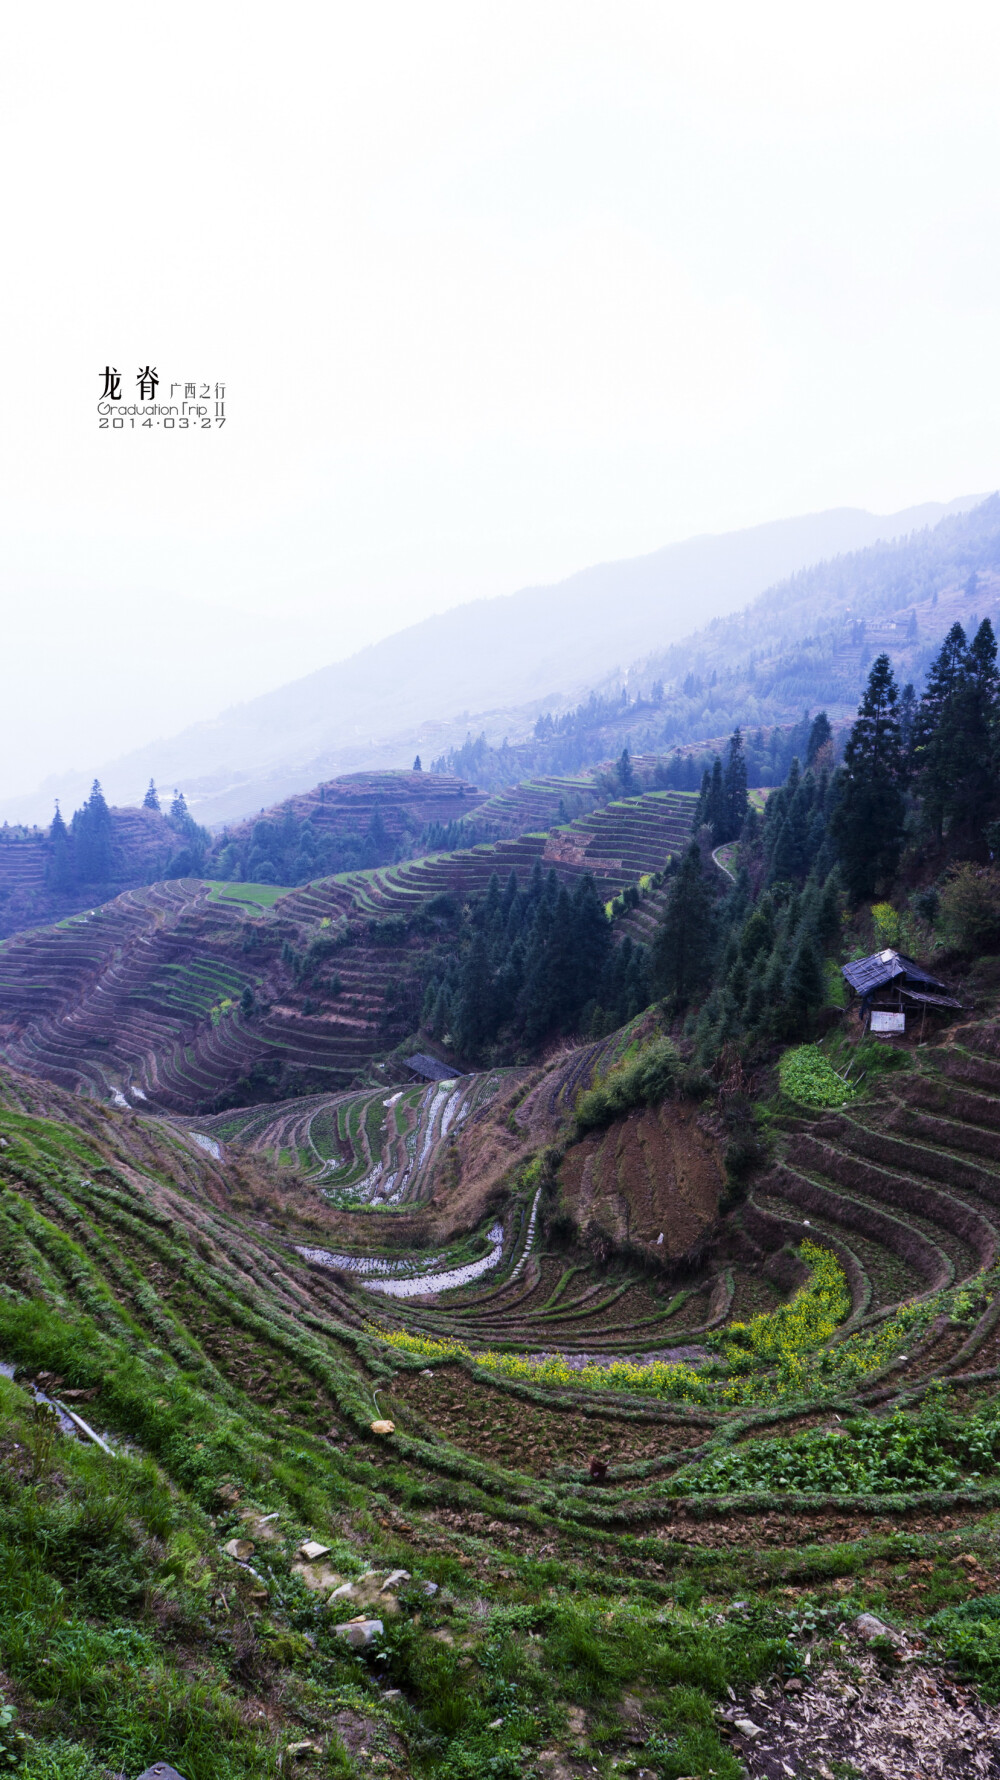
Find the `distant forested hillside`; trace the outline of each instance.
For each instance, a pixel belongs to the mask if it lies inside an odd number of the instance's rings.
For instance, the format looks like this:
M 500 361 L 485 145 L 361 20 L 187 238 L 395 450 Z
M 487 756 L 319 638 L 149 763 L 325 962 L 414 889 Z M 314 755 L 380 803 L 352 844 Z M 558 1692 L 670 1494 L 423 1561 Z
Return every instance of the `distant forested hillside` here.
M 461 773 L 489 791 L 532 774 L 566 773 L 616 757 L 626 745 L 634 755 L 682 749 L 741 727 L 747 734 L 751 784 L 782 783 L 792 755 L 767 732 L 796 722 L 821 707 L 843 724 L 855 710 L 872 659 L 888 651 L 898 678 L 920 689 L 941 636 L 954 621 L 973 633 L 981 619 L 1000 612 L 1000 495 L 993 495 L 970 512 L 954 515 L 906 538 L 838 556 L 776 584 L 739 613 L 714 620 L 688 638 L 613 675 L 573 709 L 547 711 L 536 717 L 531 738 L 513 745 L 491 743 L 485 729 L 435 762 L 435 770 Z M 679 762 L 666 783 L 682 788 L 698 783 L 700 773 Z
M 594 565 L 553 586 L 531 586 L 511 595 L 469 603 L 429 617 L 331 666 L 316 660 L 308 635 L 303 636 L 302 677 L 105 766 L 99 774 L 111 800 L 125 803 L 152 775 L 161 784 L 182 785 L 199 820 L 211 826 L 241 819 L 345 772 L 399 768 L 418 752 L 440 754 L 486 724 L 491 739 L 526 738 L 540 709 L 578 700 L 601 675 L 684 637 L 692 621 L 732 612 L 798 569 L 884 538 L 900 538 L 943 517 L 948 509 L 934 503 L 883 517 L 853 509 L 839 509 L 678 542 L 641 558 Z M 7 801 L 0 813 L 12 820 L 47 820 L 53 793 L 61 790 L 67 803 L 78 801 L 87 783 L 75 771 L 44 789 Z

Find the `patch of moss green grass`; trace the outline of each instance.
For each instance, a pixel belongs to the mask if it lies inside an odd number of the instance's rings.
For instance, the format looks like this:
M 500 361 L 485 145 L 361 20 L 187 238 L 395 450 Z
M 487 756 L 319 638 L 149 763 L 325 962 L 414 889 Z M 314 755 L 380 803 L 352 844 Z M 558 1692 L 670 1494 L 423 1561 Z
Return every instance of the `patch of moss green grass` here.
M 358 1572 L 360 1547 L 343 1535 L 347 1519 L 373 1545 L 369 1498 L 306 1449 L 281 1454 L 233 1409 L 214 1413 L 196 1391 L 149 1358 L 119 1356 L 103 1419 L 130 1422 L 157 1447 L 157 1454 L 121 1451 L 113 1457 L 59 1435 L 49 1412 L 35 1410 L 25 1390 L 0 1379 L 0 1660 L 26 1741 L 25 1775 L 95 1776 L 99 1766 L 136 1773 L 155 1760 L 170 1760 L 191 1780 L 277 1774 L 286 1743 L 316 1732 L 342 1710 L 361 1711 L 407 1740 L 416 1773 L 454 1780 L 518 1773 L 528 1751 L 564 1731 L 566 1701 L 605 1711 L 611 1739 L 617 1699 L 639 1685 L 648 1696 L 667 1775 L 688 1772 L 694 1757 L 735 1775 L 716 1733 L 712 1706 L 729 1688 L 797 1667 L 793 1646 L 774 1626 L 719 1625 L 698 1609 L 672 1609 L 620 1585 L 602 1596 L 564 1565 L 545 1567 L 561 1584 L 526 1600 L 531 1574 L 503 1598 L 449 1563 L 399 1548 L 389 1556 L 458 1586 L 438 1602 L 416 1581 L 402 1596 L 402 1612 L 369 1653 L 356 1653 L 333 1632 L 333 1620 L 291 1572 L 294 1545 L 305 1525 L 332 1540 L 331 1561 Z M 256 1556 L 249 1572 L 220 1550 L 227 1537 L 245 1531 L 235 1511 L 214 1514 L 219 1479 L 234 1480 L 294 1528 L 293 1538 Z M 105 1370 L 116 1358 L 106 1345 L 34 1307 L 20 1334 L 51 1365 L 67 1366 L 75 1353 L 80 1377 L 98 1352 Z M 385 1684 L 403 1688 L 408 1707 L 393 1716 L 380 1702 Z M 335 1743 L 326 1752 L 326 1774 L 355 1771 Z M 18 1345 L 18 1325 L 0 1318 L 0 1340 Z
M 955 1666 L 962 1675 L 978 1684 L 985 1699 L 995 1702 L 1000 1700 L 1000 1595 L 990 1594 L 945 1608 L 926 1622 L 926 1629 L 938 1645 L 944 1658 Z
M 284 897 L 294 893 L 294 887 L 251 882 L 246 883 L 223 880 L 206 880 L 209 887 L 209 902 L 234 903 L 267 909 L 271 908 Z

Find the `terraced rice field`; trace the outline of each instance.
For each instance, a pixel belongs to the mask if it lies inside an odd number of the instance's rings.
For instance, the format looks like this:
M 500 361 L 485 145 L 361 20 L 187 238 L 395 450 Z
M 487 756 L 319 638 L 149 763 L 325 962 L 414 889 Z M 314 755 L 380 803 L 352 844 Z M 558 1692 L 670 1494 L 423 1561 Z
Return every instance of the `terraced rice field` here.
M 127 894 L 93 913 L 54 929 L 37 930 L 9 943 L 0 958 L 0 1031 L 7 1060 L 65 1086 L 107 1098 L 177 1110 L 204 1108 L 257 1068 L 299 1082 L 350 1083 L 384 1043 L 381 1030 L 386 986 L 406 968 L 406 960 L 366 945 L 363 931 L 338 959 L 337 994 L 323 994 L 310 1012 L 281 965 L 282 940 L 302 941 L 302 916 L 284 918 L 281 902 L 269 919 L 233 900 L 214 901 L 199 880 L 180 880 Z M 249 987 L 256 1001 L 249 1015 L 241 1008 L 241 995 Z
M 728 1321 L 773 1308 L 796 1277 L 790 1253 L 804 1238 L 827 1245 L 843 1267 L 852 1300 L 848 1331 L 880 1329 L 901 1301 L 920 1303 L 994 1269 L 1000 1246 L 1000 1041 L 992 1025 L 966 1028 L 951 1043 L 921 1048 L 912 1067 L 886 1079 L 875 1094 L 835 1114 L 785 1113 L 778 1123 L 776 1158 L 713 1238 L 711 1258 L 675 1289 L 664 1289 L 647 1265 L 613 1264 L 611 1275 L 585 1258 L 563 1260 L 540 1249 L 528 1190 L 509 1215 L 502 1263 L 466 1293 L 401 1310 L 401 1327 L 473 1346 L 627 1354 L 698 1342 Z M 495 1131 L 514 1132 L 499 1164 L 565 1131 L 577 1094 L 643 1036 L 641 1019 L 618 1035 L 567 1054 L 547 1071 L 496 1071 L 443 1084 L 311 1099 L 198 1121 L 197 1129 L 237 1148 L 299 1168 L 336 1209 L 426 1206 L 438 1193 L 451 1155 L 458 1176 Z M 696 1109 L 670 1103 L 658 1111 L 638 1110 L 622 1122 L 571 1145 L 560 1167 L 561 1189 L 583 1228 L 596 1211 L 611 1253 L 644 1255 L 671 1264 L 703 1242 L 706 1205 L 714 1204 L 723 1184 L 716 1143 Z M 982 1343 L 1000 1360 L 992 1298 L 976 1328 L 928 1327 L 904 1362 L 891 1355 L 892 1387 L 962 1374 Z M 869 1387 L 878 1397 L 887 1384 L 881 1369 Z M 484 1195 L 497 1179 L 496 1169 L 481 1181 Z
M 544 776 L 506 787 L 487 798 L 476 811 L 477 822 L 488 824 L 499 832 L 515 836 L 526 832 L 547 829 L 566 820 L 560 813 L 564 808 L 575 814 L 580 803 L 601 803 L 604 799 L 590 774 L 575 776 Z
M 349 874 L 337 881 L 353 892 L 358 910 L 373 915 L 403 914 L 439 893 L 465 898 L 485 890 L 494 871 L 503 882 L 513 869 L 523 882 L 538 863 L 545 870 L 554 869 L 561 881 L 572 883 L 587 871 L 594 875 L 602 896 L 611 896 L 643 876 L 663 869 L 669 857 L 677 853 L 688 839 L 697 799 L 687 793 L 653 792 L 634 798 L 612 802 L 553 831 L 528 832 L 514 839 L 417 860 L 363 874 Z
M 553 1249 L 539 1210 L 540 1185 L 513 1180 L 503 1217 L 482 1222 L 477 1240 L 490 1265 L 455 1289 L 380 1303 L 383 1326 L 444 1343 L 449 1379 L 465 1375 L 476 1402 L 496 1405 L 496 1416 L 562 1428 L 566 1439 L 533 1441 L 514 1468 L 520 1478 L 550 1474 L 548 1458 L 567 1465 L 561 1514 L 589 1517 L 572 1492 L 584 1480 L 571 1457 L 595 1451 L 595 1427 L 605 1425 L 613 1464 L 600 1499 L 600 1522 L 676 1519 L 682 1505 L 664 1499 L 663 1482 L 682 1460 L 730 1446 L 733 1427 L 761 1432 L 760 1414 L 709 1402 L 693 1404 L 593 1386 L 539 1384 L 484 1371 L 460 1352 L 631 1356 L 698 1348 L 736 1312 L 775 1308 L 788 1292 L 788 1278 L 770 1264 L 807 1236 L 835 1254 L 847 1278 L 852 1303 L 830 1351 L 885 1325 L 899 1304 L 942 1308 L 848 1392 L 857 1404 L 915 1403 L 934 1379 L 994 1391 L 1000 1378 L 1000 1299 L 988 1293 L 957 1321 L 949 1292 L 996 1269 L 1000 1202 L 1000 1068 L 995 1027 L 966 1028 L 954 1043 L 921 1051 L 917 1065 L 840 1115 L 790 1117 L 780 1139 L 780 1157 L 721 1228 L 713 1255 L 688 1279 L 652 1274 L 621 1257 L 596 1266 L 584 1250 Z M 316 1153 L 307 1174 L 310 1224 L 267 1239 L 223 1209 L 225 1168 L 284 1150 L 310 1150 L 309 1130 L 324 1113 L 360 1169 L 381 1137 L 382 1168 L 391 1169 L 395 1106 L 356 1097 L 314 1097 L 306 1103 L 199 1122 L 222 1146 L 219 1163 L 194 1148 L 191 1136 L 135 1116 L 95 1110 L 91 1121 L 101 1140 L 124 1148 L 129 1170 L 168 1142 L 175 1186 L 105 1188 L 74 1180 L 71 1195 L 88 1229 L 97 1207 L 124 1235 L 128 1252 L 156 1237 L 160 1225 L 126 1209 L 131 1195 L 146 1192 L 249 1271 L 290 1330 L 309 1302 L 335 1304 L 345 1331 L 360 1328 L 370 1308 L 357 1298 L 370 1278 L 432 1281 L 475 1260 L 476 1232 L 454 1244 L 402 1253 L 373 1238 L 375 1195 L 360 1193 L 353 1249 L 317 1241 L 328 1158 Z M 422 1375 L 427 1358 L 374 1347 L 391 1370 L 391 1410 L 407 1434 L 403 1450 L 422 1452 L 431 1428 L 439 1460 L 442 1440 L 476 1452 L 479 1419 L 459 1412 L 459 1398 Z M 460 1091 L 474 1121 L 476 1096 L 497 1086 L 474 1077 L 455 1089 L 434 1087 L 409 1093 L 409 1110 L 422 1115 L 428 1174 L 444 1167 L 449 1135 L 439 1109 Z M 49 1112 L 63 1117 L 76 1107 L 47 1091 Z M 7 1097 L 37 1102 L 39 1090 L 15 1083 Z M 327 1229 L 347 1229 L 343 1209 L 330 1206 Z M 788 1418 L 781 1404 L 771 1413 L 776 1431 Z M 843 1402 L 845 1386 L 835 1377 L 831 1395 Z
M 500 1092 L 524 1079 L 528 1071 L 496 1070 L 443 1082 L 336 1095 L 321 1095 L 199 1119 L 195 1128 L 215 1140 L 239 1144 L 241 1149 L 267 1156 L 278 1166 L 295 1167 L 305 1178 L 319 1186 L 336 1204 L 396 1206 L 429 1197 L 442 1148 L 457 1137 L 469 1117 L 484 1114 Z
M 1000 1027 L 984 1019 L 918 1051 L 837 1115 L 783 1106 L 772 1160 L 741 1203 L 719 1221 L 706 1183 L 701 1257 L 657 1266 L 638 1226 L 599 1255 L 583 1222 L 567 1230 L 563 1209 L 585 1210 L 588 1192 L 618 1193 L 638 1221 L 656 1211 L 677 1255 L 696 1148 L 708 1161 L 724 1140 L 712 1103 L 647 1110 L 576 1143 L 565 1110 L 574 1083 L 601 1065 L 593 1050 L 490 1088 L 474 1080 L 402 1095 L 322 1096 L 188 1124 L 88 1103 L 15 1073 L 0 1077 L 0 1361 L 87 1396 L 87 1417 L 110 1443 L 135 1446 L 110 1466 L 154 1461 L 172 1481 L 173 1501 L 212 1516 L 199 1617 L 238 1609 L 276 1658 L 226 1669 L 244 1699 L 267 1692 L 268 1710 L 233 1717 L 222 1741 L 260 1725 L 242 1771 L 260 1775 L 296 1692 L 297 1651 L 317 1692 L 340 1676 L 326 1597 L 335 1586 L 399 1565 L 421 1592 L 384 1614 L 313 1734 L 323 1752 L 332 1722 L 383 1725 L 401 1773 L 452 1775 L 457 1750 L 472 1776 L 496 1756 L 567 1773 L 627 1759 L 697 1772 L 769 1774 L 768 1748 L 867 1757 L 850 1737 L 862 1700 L 869 1737 L 890 1738 L 931 1686 L 950 1739 L 937 1773 L 993 1772 L 962 1761 L 998 1729 L 976 1695 L 933 1616 L 944 1602 L 990 1603 L 1000 1586 Z M 423 1119 L 428 1182 L 407 1205 L 336 1204 L 326 1195 L 331 1153 L 388 1169 L 410 1117 Z M 579 1676 L 580 1650 L 604 1665 L 596 1692 L 589 1677 L 572 1730 L 563 1692 L 543 1711 L 500 1688 L 495 1639 L 500 1622 L 531 1658 L 517 1675 Z M 854 1628 L 862 1607 L 921 1630 L 888 1682 Z M 504 1136 L 511 1147 L 460 1230 L 441 1236 L 475 1156 Z M 666 1197 L 649 1206 L 628 1160 L 653 1147 L 652 1119 L 679 1159 Z M 436 1743 L 426 1675 L 443 1642 L 464 1716 Z M 334 1580 L 303 1570 L 299 1544 L 318 1534 Z M 229 1560 L 224 1541 L 249 1534 L 250 1556 Z M 424 1583 L 432 1571 L 449 1611 L 439 1614 Z M 273 1162 L 303 1151 L 306 1170 Z M 664 1181 L 662 1147 L 647 1178 Z M 213 1132 L 217 1158 L 194 1141 Z
M 571 883 L 590 870 L 606 895 L 658 868 L 686 840 L 694 803 L 679 794 L 655 793 L 605 806 L 559 829 L 375 871 L 320 881 L 289 893 L 277 887 L 176 880 L 129 892 L 97 910 L 14 937 L 0 951 L 0 1052 L 7 1061 L 65 1087 L 116 1102 L 186 1112 L 215 1110 L 221 1103 L 344 1091 L 357 1084 L 372 1061 L 411 1034 L 418 1019 L 422 961 L 428 938 L 397 923 L 417 914 L 443 890 L 460 901 L 486 887 L 493 872 L 528 877 L 536 865 Z M 319 941 L 330 954 L 323 966 L 301 982 L 287 958 L 304 955 Z M 410 1197 L 420 1168 L 399 1149 L 393 1190 Z M 285 1144 L 290 1157 L 307 1156 L 310 1141 Z M 333 1147 L 322 1158 L 334 1173 L 337 1156 Z

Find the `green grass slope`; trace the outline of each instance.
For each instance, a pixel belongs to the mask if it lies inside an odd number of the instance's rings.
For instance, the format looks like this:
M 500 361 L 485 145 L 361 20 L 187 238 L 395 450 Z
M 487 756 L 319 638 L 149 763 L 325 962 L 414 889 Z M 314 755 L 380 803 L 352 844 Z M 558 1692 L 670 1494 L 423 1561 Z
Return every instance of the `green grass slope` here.
M 353 1243 L 369 1274 L 317 1261 L 351 1218 L 313 1183 L 229 1142 L 213 1157 L 178 1124 L 86 1103 L 12 1072 L 0 1079 L 0 1361 L 13 1376 L 0 1380 L 0 1745 L 24 1775 L 92 1778 L 170 1760 L 189 1780 L 275 1774 L 473 1776 L 770 1774 L 769 1749 L 800 1773 L 863 1773 L 935 1738 L 944 1771 L 992 1773 L 1000 1613 L 1000 1299 L 990 1203 L 1000 1188 L 995 1029 L 975 1023 L 837 1113 L 772 1102 L 773 1159 L 685 1275 L 654 1268 L 621 1242 L 599 1252 L 567 1218 L 578 1139 L 558 1069 L 491 1103 L 496 1132 L 554 1114 L 559 1142 L 511 1164 L 486 1215 L 501 1225 L 499 1264 L 430 1298 L 379 1295 L 371 1280 L 440 1274 L 482 1252 L 482 1227 L 448 1247 L 421 1248 L 419 1224 L 358 1210 Z M 597 1135 L 622 1159 L 647 1113 L 638 1105 Z M 561 1068 L 576 1086 L 635 1054 L 612 1046 L 605 1059 Z M 444 1143 L 435 1194 L 462 1193 Z M 111 1451 L 66 1432 L 68 1410 L 88 1424 Z M 808 1230 L 795 1207 L 799 1180 L 811 1183 Z M 484 1141 L 490 1106 L 458 1146 Z M 962 1769 L 965 1749 L 984 1750 L 988 1765 Z M 660 1116 L 684 1125 L 683 1093 Z

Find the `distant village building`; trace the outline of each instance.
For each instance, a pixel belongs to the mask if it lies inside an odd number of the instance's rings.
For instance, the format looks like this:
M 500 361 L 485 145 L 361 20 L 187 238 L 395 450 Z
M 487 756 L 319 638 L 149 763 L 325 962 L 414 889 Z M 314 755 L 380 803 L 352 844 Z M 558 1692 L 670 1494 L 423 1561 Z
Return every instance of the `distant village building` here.
M 907 1014 L 921 1013 L 922 1029 L 928 1014 L 947 1017 L 952 1011 L 960 1010 L 962 1004 L 949 994 L 947 986 L 913 961 L 891 947 L 865 958 L 843 965 L 842 974 L 853 993 L 860 997 L 859 1016 L 871 1032 L 882 1035 L 906 1032 Z

